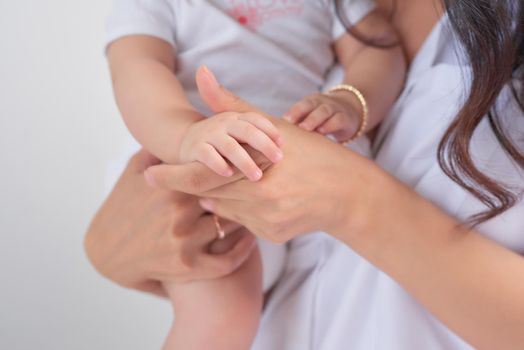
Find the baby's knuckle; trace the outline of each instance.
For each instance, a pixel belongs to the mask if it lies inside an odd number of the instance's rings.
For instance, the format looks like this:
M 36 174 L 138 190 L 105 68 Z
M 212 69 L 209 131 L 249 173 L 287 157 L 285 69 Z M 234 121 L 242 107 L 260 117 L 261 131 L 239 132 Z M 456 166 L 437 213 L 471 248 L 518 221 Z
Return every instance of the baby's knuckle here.
M 332 118 L 339 124 L 343 124 L 346 120 L 347 119 L 345 114 L 343 113 L 338 113 Z
M 200 159 L 207 159 L 211 153 L 209 148 L 206 143 L 202 143 L 198 145 L 194 149 L 196 157 Z
M 235 120 L 238 114 L 237 113 L 227 112 L 223 112 L 225 113 L 221 113 L 214 116 L 213 119 L 218 120 L 216 121 L 223 122 L 229 120 Z
M 303 102 L 303 105 L 305 109 L 312 109 L 317 107 L 318 103 L 318 101 L 313 97 L 308 97 L 310 98 L 306 98 Z
M 325 104 L 321 104 L 318 108 L 319 108 L 319 112 L 323 114 L 324 115 L 328 115 L 333 113 L 333 109 L 330 105 L 323 103 Z
M 316 101 L 318 98 L 318 94 L 313 94 L 306 96 L 304 99 L 304 101 Z
M 257 133 L 255 128 L 250 124 L 247 124 L 242 126 L 241 131 L 244 136 L 246 139 L 250 139 L 254 137 Z
M 261 120 L 265 120 L 266 118 L 261 115 L 261 114 L 253 112 L 248 112 L 243 114 L 246 118 L 247 119 L 249 119 L 257 121 Z
M 236 151 L 237 147 L 237 142 L 233 140 L 226 140 L 223 145 L 224 151 L 228 154 L 234 153 Z

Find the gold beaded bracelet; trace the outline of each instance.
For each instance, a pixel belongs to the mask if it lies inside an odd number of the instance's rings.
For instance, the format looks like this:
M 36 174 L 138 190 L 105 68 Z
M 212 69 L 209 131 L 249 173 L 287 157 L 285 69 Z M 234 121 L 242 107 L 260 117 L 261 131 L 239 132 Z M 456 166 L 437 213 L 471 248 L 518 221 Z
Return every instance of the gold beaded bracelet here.
M 358 138 L 362 136 L 365 132 L 368 124 L 369 111 L 367 102 L 364 96 L 358 89 L 351 85 L 346 84 L 342 84 L 333 87 L 328 90 L 326 94 L 331 94 L 335 92 L 341 91 L 345 91 L 353 93 L 356 96 L 360 103 L 362 108 L 362 114 L 359 127 L 356 133 L 348 140 L 341 143 L 344 145 L 346 145 Z

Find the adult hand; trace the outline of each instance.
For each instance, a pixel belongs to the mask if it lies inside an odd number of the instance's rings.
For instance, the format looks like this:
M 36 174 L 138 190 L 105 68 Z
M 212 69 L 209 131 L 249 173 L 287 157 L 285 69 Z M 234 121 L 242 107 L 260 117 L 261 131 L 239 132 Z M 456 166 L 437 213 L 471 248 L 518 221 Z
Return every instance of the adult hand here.
M 255 244 L 253 236 L 240 231 L 240 225 L 230 222 L 222 222 L 222 226 L 228 235 L 226 240 L 220 242 L 216 248 L 225 253 L 221 254 L 210 253 L 209 246 L 217 237 L 216 228 L 211 215 L 205 213 L 199 205 L 195 197 L 184 194 L 152 188 L 145 183 L 143 175 L 144 169 L 159 162 L 143 150 L 133 156 L 114 189 L 96 215 L 91 224 L 85 238 L 85 248 L 88 256 L 95 268 L 104 276 L 123 286 L 157 294 L 165 295 L 159 281 L 171 281 L 182 282 L 198 279 L 206 279 L 222 277 L 232 272 L 248 258 Z
M 305 131 L 293 125 L 264 114 L 278 127 L 284 141 L 284 160 L 269 167 L 260 181 L 253 183 L 237 177 L 225 178 L 217 175 L 198 162 L 180 166 L 164 165 L 153 166 L 147 170 L 146 175 L 149 183 L 159 187 L 194 194 L 207 198 L 201 202 L 204 208 L 221 216 L 240 223 L 255 234 L 277 242 L 284 242 L 300 234 L 317 230 L 329 232 L 339 227 L 348 227 L 348 219 L 352 220 L 349 226 L 358 224 L 359 206 L 369 204 L 368 192 L 365 188 L 373 183 L 368 171 L 370 167 L 374 167 L 373 163 L 318 134 Z M 197 82 L 202 98 L 214 113 L 226 111 L 263 113 L 220 86 L 210 71 L 206 69 L 200 69 L 197 74 Z M 360 191 L 354 190 L 357 185 Z

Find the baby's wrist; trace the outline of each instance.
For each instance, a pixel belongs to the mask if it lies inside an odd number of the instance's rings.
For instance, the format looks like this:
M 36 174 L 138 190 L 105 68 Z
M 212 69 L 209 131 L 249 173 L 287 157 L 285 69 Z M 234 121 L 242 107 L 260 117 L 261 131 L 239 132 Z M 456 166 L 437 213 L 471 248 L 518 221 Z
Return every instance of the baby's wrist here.
M 355 95 L 347 91 L 341 90 L 337 90 L 339 91 L 334 91 L 329 93 L 329 97 L 330 96 L 337 101 L 343 106 L 346 115 L 357 121 L 359 120 L 361 112 L 359 110 L 361 105 L 360 102 Z
M 165 161 L 170 164 L 176 164 L 180 162 L 181 150 L 184 140 L 190 131 L 193 126 L 198 123 L 205 119 L 205 117 L 195 112 L 184 116 L 183 119 L 179 119 L 175 121 L 166 127 L 172 131 L 168 131 L 169 134 L 173 135 L 173 137 L 168 139 L 164 146 L 167 150 L 166 152 L 169 156 L 169 161 Z

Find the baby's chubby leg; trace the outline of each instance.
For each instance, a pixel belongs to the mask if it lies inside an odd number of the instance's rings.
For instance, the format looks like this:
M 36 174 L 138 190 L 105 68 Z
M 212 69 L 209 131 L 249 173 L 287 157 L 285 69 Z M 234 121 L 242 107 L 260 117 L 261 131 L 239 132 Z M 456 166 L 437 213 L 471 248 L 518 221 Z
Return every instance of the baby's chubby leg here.
M 262 265 L 259 251 L 257 247 L 245 263 L 230 275 L 215 280 L 203 280 L 185 283 L 165 283 L 164 285 L 175 310 L 175 320 L 164 346 L 164 350 L 179 349 L 190 350 L 211 349 L 244 350 L 249 349 L 255 337 L 260 317 L 263 299 L 262 284 Z M 215 254 L 230 248 L 226 245 L 234 245 L 235 242 L 217 241 L 212 249 Z

